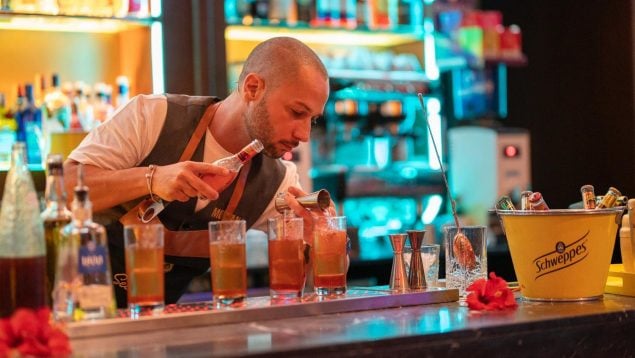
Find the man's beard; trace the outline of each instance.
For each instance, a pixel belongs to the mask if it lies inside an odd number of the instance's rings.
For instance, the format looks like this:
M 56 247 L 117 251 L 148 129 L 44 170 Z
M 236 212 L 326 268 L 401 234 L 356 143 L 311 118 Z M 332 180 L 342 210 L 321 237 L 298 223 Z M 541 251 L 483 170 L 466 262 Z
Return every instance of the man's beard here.
M 275 144 L 270 141 L 273 135 L 273 129 L 271 125 L 269 114 L 266 107 L 266 96 L 253 108 L 253 111 L 245 113 L 243 116 L 249 136 L 253 139 L 257 139 L 260 140 L 264 147 L 263 152 L 266 155 L 273 158 L 279 158 L 285 153 L 277 153 Z

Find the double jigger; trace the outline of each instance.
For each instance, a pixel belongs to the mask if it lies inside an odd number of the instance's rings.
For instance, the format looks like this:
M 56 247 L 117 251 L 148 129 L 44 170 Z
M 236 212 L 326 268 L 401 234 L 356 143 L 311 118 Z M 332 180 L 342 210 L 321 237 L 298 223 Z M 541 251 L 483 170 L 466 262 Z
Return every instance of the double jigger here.
M 296 197 L 296 199 L 304 208 L 311 209 L 315 209 L 324 210 L 329 207 L 331 202 L 331 198 L 329 193 L 326 189 L 321 189 L 321 190 L 308 194 L 304 196 Z M 283 213 L 287 210 L 291 210 L 287 203 L 285 199 L 285 194 L 283 191 L 282 193 L 278 193 L 275 199 L 275 207 L 278 212 Z
M 389 235 L 390 240 L 394 255 L 390 280 L 390 289 L 394 291 L 420 290 L 427 288 L 425 278 L 424 266 L 421 256 L 421 247 L 425 234 L 425 230 L 410 230 L 405 234 L 393 234 Z M 409 273 L 407 276 L 403 253 L 404 247 L 406 240 L 409 240 L 412 251 L 409 268 Z

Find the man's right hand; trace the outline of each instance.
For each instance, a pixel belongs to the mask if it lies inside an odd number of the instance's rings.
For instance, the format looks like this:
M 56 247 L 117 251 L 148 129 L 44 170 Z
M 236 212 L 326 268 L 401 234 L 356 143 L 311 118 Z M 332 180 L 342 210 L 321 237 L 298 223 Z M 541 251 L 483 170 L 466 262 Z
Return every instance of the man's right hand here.
M 169 165 L 163 166 L 157 166 L 154 172 L 152 183 L 152 190 L 154 194 L 167 201 L 179 201 L 183 202 L 188 201 L 191 197 L 203 196 L 211 200 L 216 200 L 220 194 L 217 191 L 201 179 L 202 175 L 230 176 L 230 170 L 208 163 L 188 161 L 184 161 Z
M 148 167 L 136 167 L 118 170 L 105 169 L 90 165 L 84 165 L 84 183 L 90 188 L 93 210 L 97 212 L 132 200 L 148 196 L 149 192 L 145 175 L 148 173 Z M 157 166 L 154 172 L 151 185 L 153 194 L 167 201 L 186 201 L 199 195 L 214 199 L 218 197 L 218 192 L 203 181 L 200 176 L 204 174 L 213 175 L 231 175 L 227 169 L 208 163 L 187 161 L 163 166 Z M 65 182 L 68 198 L 72 200 L 73 196 L 73 189 L 77 183 L 77 171 L 78 163 L 72 160 L 67 160 L 64 165 Z

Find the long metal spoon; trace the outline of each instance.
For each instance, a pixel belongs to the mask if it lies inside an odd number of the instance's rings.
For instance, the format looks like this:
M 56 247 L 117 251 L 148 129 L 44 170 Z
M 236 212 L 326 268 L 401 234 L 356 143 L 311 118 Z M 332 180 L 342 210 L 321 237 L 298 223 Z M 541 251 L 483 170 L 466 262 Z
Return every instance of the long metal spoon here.
M 433 145 L 434 149 L 440 168 L 449 199 L 451 204 L 451 208 L 457 230 L 457 231 L 453 239 L 453 251 L 459 265 L 467 269 L 473 269 L 476 265 L 476 258 L 472 247 L 467 237 L 462 233 L 458 216 L 456 209 L 456 204 L 451 194 L 450 189 L 445 170 L 443 166 L 437 144 L 431 129 L 422 93 L 418 93 L 418 97 Z

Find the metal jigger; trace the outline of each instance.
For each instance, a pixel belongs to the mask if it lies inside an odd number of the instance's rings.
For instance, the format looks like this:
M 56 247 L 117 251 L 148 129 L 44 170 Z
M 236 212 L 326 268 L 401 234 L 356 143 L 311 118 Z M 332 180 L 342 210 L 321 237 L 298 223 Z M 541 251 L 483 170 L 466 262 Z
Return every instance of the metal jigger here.
M 389 236 L 394 255 L 392 265 L 392 269 L 390 279 L 390 289 L 394 291 L 407 291 L 409 287 L 403 255 L 403 251 L 404 245 L 407 239 L 407 234 L 391 234 Z
M 311 209 L 316 209 L 323 210 L 329 207 L 331 202 L 331 198 L 329 192 L 324 189 L 299 197 L 296 197 L 296 199 L 304 208 Z M 275 199 L 275 207 L 278 212 L 282 213 L 286 210 L 290 209 L 284 198 L 285 194 L 279 192 Z
M 423 230 L 408 230 L 407 232 L 412 250 L 409 273 L 409 285 L 411 289 L 427 289 L 423 263 L 421 256 L 421 246 L 423 242 L 425 231 Z

